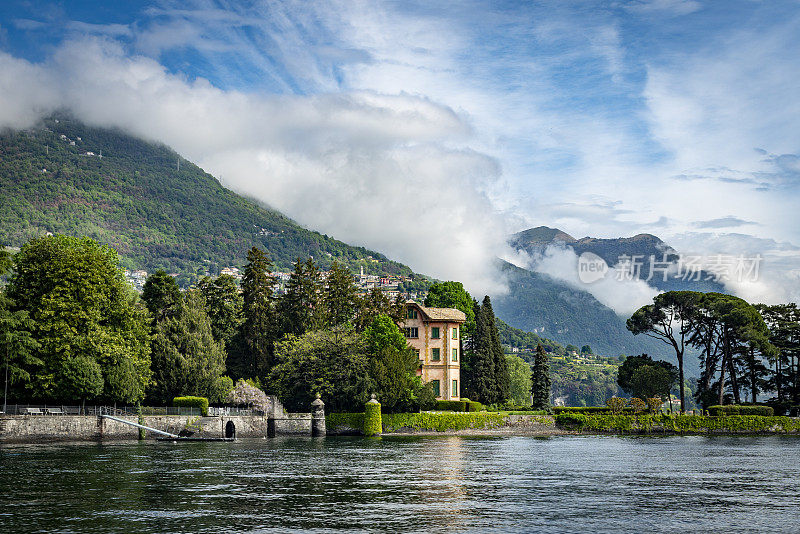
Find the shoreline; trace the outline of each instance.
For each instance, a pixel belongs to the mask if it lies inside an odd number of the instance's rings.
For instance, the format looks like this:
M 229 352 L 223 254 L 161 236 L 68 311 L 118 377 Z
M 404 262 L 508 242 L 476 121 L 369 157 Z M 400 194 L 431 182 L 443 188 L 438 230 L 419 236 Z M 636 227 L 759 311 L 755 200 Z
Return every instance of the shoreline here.
M 752 416 L 707 416 L 691 415 L 673 416 L 649 414 L 631 415 L 598 414 L 585 416 L 577 425 L 558 425 L 557 417 L 538 415 L 514 415 L 484 412 L 474 413 L 440 413 L 428 412 L 420 414 L 383 414 L 381 435 L 402 437 L 417 436 L 533 437 L 570 436 L 766 436 L 773 435 L 800 436 L 800 418 Z M 4 415 L 0 417 L 0 444 L 44 444 L 56 442 L 107 442 L 137 440 L 139 429 L 121 423 L 93 416 L 63 415 L 52 416 Z M 146 426 L 176 434 L 191 423 L 197 430 L 197 437 L 226 437 L 227 425 L 235 426 L 235 437 L 246 439 L 312 436 L 310 414 L 296 414 L 303 417 L 281 419 L 262 416 L 219 416 L 196 418 L 185 416 L 143 416 Z M 327 436 L 362 436 L 363 414 L 327 414 Z M 148 430 L 146 440 L 153 440 L 154 435 Z M 138 418 L 129 417 L 132 423 Z

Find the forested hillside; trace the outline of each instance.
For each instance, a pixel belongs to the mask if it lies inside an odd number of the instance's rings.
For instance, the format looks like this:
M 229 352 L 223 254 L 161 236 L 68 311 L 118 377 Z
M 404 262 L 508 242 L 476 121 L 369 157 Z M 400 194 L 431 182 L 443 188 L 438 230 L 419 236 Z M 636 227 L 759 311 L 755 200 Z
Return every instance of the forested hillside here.
M 625 319 L 618 316 L 609 308 L 600 303 L 590 293 L 572 288 L 546 275 L 525 270 L 503 262 L 502 267 L 509 283 L 509 293 L 495 298 L 494 307 L 498 316 L 512 326 L 522 330 L 535 333 L 563 344 L 572 343 L 578 345 L 588 344 L 601 354 L 612 356 L 648 353 L 655 357 L 670 356 L 666 348 L 654 340 L 641 336 L 635 337 L 625 328 Z
M 26 131 L 5 131 L 0 134 L 0 186 L 3 196 L 0 206 L 0 245 L 19 246 L 34 237 L 48 232 L 90 237 L 115 248 L 119 253 L 124 267 L 152 271 L 160 267 L 170 272 L 217 272 L 223 266 L 240 266 L 249 248 L 255 246 L 265 249 L 278 269 L 287 270 L 298 257 L 312 256 L 321 268 L 326 269 L 333 260 L 341 261 L 354 270 L 361 266 L 370 274 L 412 274 L 410 269 L 376 252 L 346 244 L 322 234 L 303 228 L 278 212 L 264 207 L 225 188 L 213 177 L 165 146 L 146 142 L 118 131 L 90 127 L 62 116 L 45 120 L 39 127 Z

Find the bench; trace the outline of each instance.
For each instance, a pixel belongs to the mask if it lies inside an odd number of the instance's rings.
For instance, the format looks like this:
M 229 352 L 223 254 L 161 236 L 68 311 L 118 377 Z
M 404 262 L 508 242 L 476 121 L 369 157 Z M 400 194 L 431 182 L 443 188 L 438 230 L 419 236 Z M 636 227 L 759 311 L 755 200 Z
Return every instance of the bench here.
M 42 415 L 44 414 L 40 408 L 22 408 L 21 411 L 23 415 Z
M 64 415 L 64 413 L 61 408 L 46 408 L 46 413 L 49 415 Z

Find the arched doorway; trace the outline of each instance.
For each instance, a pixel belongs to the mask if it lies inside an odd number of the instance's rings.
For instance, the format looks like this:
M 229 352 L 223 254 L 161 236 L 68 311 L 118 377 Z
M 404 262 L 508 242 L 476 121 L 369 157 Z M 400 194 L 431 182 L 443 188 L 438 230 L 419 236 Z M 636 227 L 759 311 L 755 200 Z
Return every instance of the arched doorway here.
M 236 430 L 234 422 L 230 420 L 226 423 L 225 430 L 225 438 L 234 438 L 235 440 L 236 434 Z

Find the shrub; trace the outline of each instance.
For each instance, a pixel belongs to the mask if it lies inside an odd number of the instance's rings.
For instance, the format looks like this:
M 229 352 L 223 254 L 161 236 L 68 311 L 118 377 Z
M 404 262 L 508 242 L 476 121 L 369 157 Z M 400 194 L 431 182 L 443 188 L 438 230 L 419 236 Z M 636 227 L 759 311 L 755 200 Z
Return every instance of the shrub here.
M 646 400 L 648 409 L 651 413 L 658 413 L 661 411 L 661 407 L 663 403 L 660 397 L 656 396 L 656 397 L 649 398 Z
M 618 397 L 614 396 L 606 402 L 609 409 L 612 414 L 619 414 L 623 412 L 625 404 L 625 400 Z
M 555 415 L 555 422 L 557 426 L 569 429 L 582 429 L 587 420 L 587 416 L 581 413 L 566 412 Z
M 471 413 L 485 411 L 484 405 L 479 402 L 475 401 L 471 401 L 467 399 L 461 399 L 466 402 L 467 406 L 467 411 Z
M 638 397 L 634 397 L 628 400 L 630 406 L 633 410 L 635 414 L 639 414 L 647 409 L 647 403 Z
M 363 434 L 366 436 L 374 436 L 382 433 L 381 403 L 371 401 L 366 403 L 363 421 Z
M 768 416 L 774 416 L 774 410 L 771 406 L 749 405 L 715 405 L 709 407 L 708 411 L 711 416 L 747 415 Z
M 209 403 L 208 399 L 204 397 L 188 396 L 176 397 L 173 400 L 173 406 L 178 407 L 185 407 L 198 408 L 203 416 L 207 416 Z
M 251 407 L 265 414 L 270 410 L 270 400 L 264 392 L 250 382 L 240 379 L 232 390 L 228 394 L 226 398 L 226 402 L 234 405 Z
M 465 412 L 469 411 L 468 406 L 470 401 L 466 401 L 462 400 L 458 401 L 437 400 L 435 410 L 440 411 L 444 411 Z

